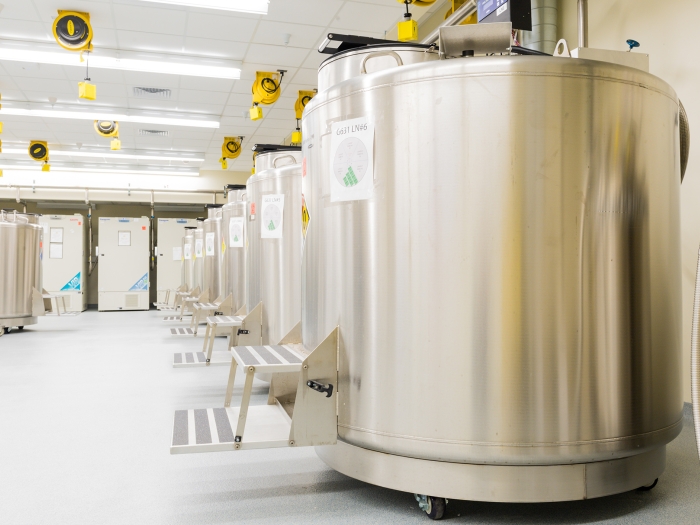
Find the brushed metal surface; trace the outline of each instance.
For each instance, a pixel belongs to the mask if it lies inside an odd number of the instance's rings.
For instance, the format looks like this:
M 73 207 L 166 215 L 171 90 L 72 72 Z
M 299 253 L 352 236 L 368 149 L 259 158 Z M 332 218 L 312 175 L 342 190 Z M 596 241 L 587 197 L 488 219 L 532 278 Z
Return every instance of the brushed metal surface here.
M 183 267 L 184 281 L 182 283 L 186 285 L 188 292 L 195 288 L 194 258 L 194 230 L 185 230 L 186 234 L 183 238 L 182 250 L 183 256 Z M 190 259 L 186 259 L 185 256 L 186 250 L 184 245 L 189 244 L 190 255 Z
M 360 75 L 363 61 L 367 58 L 365 65 L 368 73 L 372 73 L 397 67 L 397 60 L 390 56 L 378 54 L 383 52 L 392 51 L 399 55 L 404 65 L 415 64 L 439 59 L 435 47 L 412 44 L 399 44 L 393 43 L 385 45 L 383 44 L 367 46 L 334 54 L 323 62 L 319 68 L 318 75 L 318 91 L 323 91 L 336 84 Z M 376 54 L 378 56 L 367 57 Z
M 523 503 L 569 501 L 596 498 L 632 490 L 649 485 L 663 473 L 666 463 L 666 446 L 661 446 L 648 452 L 616 460 L 577 464 L 536 466 L 490 465 L 479 465 L 432 461 L 376 452 L 339 441 L 336 445 L 316 447 L 317 454 L 329 466 L 346 475 L 376 485 L 403 491 L 461 500 Z
M 438 61 L 401 67 L 352 79 L 321 92 L 307 106 L 303 123 L 306 174 L 303 191 L 311 218 L 304 251 L 302 331 L 305 349 L 312 350 L 338 324 L 340 328 L 339 387 L 339 436 L 348 443 L 381 452 L 438 461 L 481 464 L 548 465 L 601 461 L 630 456 L 663 446 L 678 434 L 682 415 L 681 366 L 680 169 L 677 95 L 667 83 L 642 71 L 600 62 L 561 58 L 498 56 Z M 330 203 L 329 175 L 332 123 L 365 116 L 375 123 L 373 195 L 369 200 Z
M 194 231 L 193 235 L 194 241 L 192 249 L 193 265 L 193 275 L 194 273 L 193 287 L 195 288 L 199 287 L 202 292 L 205 290 L 204 285 L 204 236 L 203 221 L 198 221 L 197 225 L 198 227 Z M 202 246 L 201 256 L 197 258 L 195 246 L 198 240 Z M 214 300 L 217 297 L 210 297 L 210 300 Z
M 209 290 L 209 300 L 213 301 L 222 295 L 222 212 L 221 208 L 210 208 L 208 211 L 208 217 L 203 223 L 204 248 L 203 267 L 203 286 L 202 290 Z M 206 239 L 208 234 L 214 234 L 214 255 L 206 255 Z
M 246 218 L 247 203 L 245 190 L 233 190 L 228 192 L 228 202 L 222 207 L 222 237 L 226 246 L 226 250 L 222 259 L 222 293 L 223 297 L 232 296 L 233 311 L 236 312 L 246 304 L 245 286 L 246 280 L 246 249 L 245 245 L 247 242 L 246 221 L 243 222 L 243 230 L 244 247 L 230 247 L 230 219 L 236 217 Z
M 248 240 L 247 257 L 246 300 L 249 313 L 259 302 L 263 302 L 262 337 L 262 345 L 276 344 L 301 321 L 301 248 L 302 242 L 301 165 L 295 165 L 258 172 L 247 181 L 248 214 L 247 227 Z M 283 214 L 283 237 L 279 239 L 262 239 L 260 214 L 262 210 L 262 197 L 269 194 L 283 194 L 285 198 Z M 256 215 L 250 213 L 251 205 L 255 205 Z
M 258 154 L 255 158 L 255 173 L 259 173 L 263 171 L 277 167 L 281 167 L 301 163 L 301 151 L 292 151 L 269 151 Z
M 33 290 L 41 291 L 41 260 L 43 229 L 38 223 L 38 216 L 15 213 L 7 213 L 3 211 L 0 215 L 0 319 L 6 320 L 2 326 L 13 326 L 17 319 L 33 318 Z

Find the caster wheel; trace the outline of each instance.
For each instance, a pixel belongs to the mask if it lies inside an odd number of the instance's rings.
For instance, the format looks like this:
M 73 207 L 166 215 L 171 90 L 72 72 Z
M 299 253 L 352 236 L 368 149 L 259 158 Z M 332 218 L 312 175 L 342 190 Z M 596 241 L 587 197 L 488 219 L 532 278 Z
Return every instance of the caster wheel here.
M 638 490 L 643 491 L 650 491 L 655 488 L 658 483 L 658 477 L 651 485 L 645 486 L 640 487 Z
M 418 502 L 420 508 L 427 514 L 430 519 L 439 520 L 443 518 L 445 513 L 447 502 L 445 498 L 436 497 L 416 494 L 415 497 Z
M 4 327 L 4 332 L 5 334 L 9 334 L 11 329 L 8 327 Z
M 18 329 L 20 331 L 24 330 L 24 326 L 19 326 Z

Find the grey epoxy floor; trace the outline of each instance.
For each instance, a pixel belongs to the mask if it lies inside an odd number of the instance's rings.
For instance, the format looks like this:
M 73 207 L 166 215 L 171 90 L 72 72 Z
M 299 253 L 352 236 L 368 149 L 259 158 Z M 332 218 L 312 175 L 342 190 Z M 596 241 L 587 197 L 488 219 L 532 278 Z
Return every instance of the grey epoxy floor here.
M 202 340 L 171 339 L 159 312 L 96 313 L 91 311 L 74 318 L 42 317 L 39 325 L 0 338 L 0 522 L 4 525 L 27 524 L 198 524 L 257 523 L 274 524 L 343 523 L 382 524 L 431 522 L 417 508 L 412 495 L 375 487 L 346 477 L 327 468 L 310 448 L 171 456 L 168 451 L 174 409 L 221 406 L 228 372 L 227 367 L 172 370 L 172 352 L 198 350 Z M 700 468 L 689 413 L 682 435 L 668 447 L 668 466 L 656 489 L 650 492 L 633 492 L 597 500 L 559 504 L 513 505 L 450 501 L 446 523 L 500 523 L 545 524 L 607 523 L 700 524 Z M 265 403 L 266 393 L 263 383 L 256 386 L 255 403 Z M 223 350 L 224 339 L 216 340 Z

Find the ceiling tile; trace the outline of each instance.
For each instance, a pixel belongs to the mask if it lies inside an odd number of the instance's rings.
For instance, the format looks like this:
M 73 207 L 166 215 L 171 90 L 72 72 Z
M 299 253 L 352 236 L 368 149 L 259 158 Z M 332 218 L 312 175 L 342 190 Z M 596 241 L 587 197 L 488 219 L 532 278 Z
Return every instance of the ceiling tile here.
M 253 43 L 275 45 L 285 45 L 285 35 L 290 35 L 288 45 L 292 47 L 311 48 L 316 46 L 317 42 L 321 40 L 326 33 L 324 27 L 268 21 L 263 19 L 260 23 L 252 41 Z
M 112 8 L 114 15 L 114 27 L 121 31 L 141 32 L 149 34 L 163 34 L 181 36 L 184 34 L 187 24 L 187 16 L 186 11 L 167 8 L 157 7 L 148 7 L 140 5 L 126 5 L 113 3 Z M 120 35 L 120 44 L 125 45 L 122 41 Z
M 343 29 L 355 31 L 369 31 L 377 33 L 382 33 L 387 30 L 394 24 L 401 20 L 403 13 L 403 9 L 401 5 L 397 3 L 396 7 L 384 6 L 368 6 L 368 4 L 355 2 L 351 1 L 347 1 L 340 11 L 330 27 L 338 29 Z
M 189 14 L 185 36 L 192 37 L 205 37 L 224 41 L 249 42 L 253 35 L 259 20 L 255 18 L 245 18 L 237 16 L 228 16 L 221 14 L 212 14 L 198 13 L 194 12 Z
M 156 34 L 136 31 L 118 30 L 117 37 L 119 42 L 120 48 L 126 50 L 174 53 L 182 53 L 184 39 L 182 36 L 166 34 Z
M 343 0 L 273 0 L 270 4 L 268 14 L 265 20 L 314 25 L 325 27 L 331 24 L 336 14 L 343 5 Z
M 186 37 L 184 41 L 183 52 L 189 55 L 197 55 L 215 58 L 227 59 L 240 61 L 244 59 L 246 51 L 249 48 L 247 43 L 234 42 L 211 39 L 190 37 Z

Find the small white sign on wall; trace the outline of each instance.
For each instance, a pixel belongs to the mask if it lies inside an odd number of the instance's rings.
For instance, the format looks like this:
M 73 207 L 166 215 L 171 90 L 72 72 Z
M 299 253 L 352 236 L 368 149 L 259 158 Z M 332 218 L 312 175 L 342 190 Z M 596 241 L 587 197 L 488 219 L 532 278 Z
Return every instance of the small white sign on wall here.
M 173 256 L 173 261 L 181 261 L 182 259 L 182 248 L 183 247 L 179 246 L 177 247 L 173 247 L 172 258 Z

